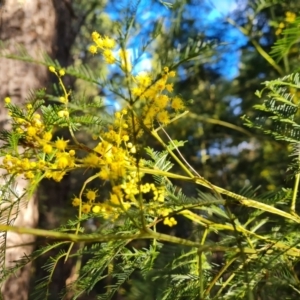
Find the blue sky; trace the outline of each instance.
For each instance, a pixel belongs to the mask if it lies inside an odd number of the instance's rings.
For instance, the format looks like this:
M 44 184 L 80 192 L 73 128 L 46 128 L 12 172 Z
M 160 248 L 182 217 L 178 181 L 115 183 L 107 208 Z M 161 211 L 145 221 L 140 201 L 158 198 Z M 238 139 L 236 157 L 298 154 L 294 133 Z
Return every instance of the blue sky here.
M 207 36 L 212 37 L 217 36 L 223 44 L 220 52 L 220 56 L 218 62 L 213 65 L 207 66 L 217 71 L 228 80 L 231 80 L 238 75 L 238 69 L 240 58 L 239 48 L 246 43 L 246 39 L 236 28 L 227 24 L 225 28 L 224 22 L 227 16 L 237 8 L 235 0 L 206 0 L 207 7 L 200 7 L 199 11 L 196 11 L 187 6 L 186 9 L 187 18 L 197 19 L 196 28 L 200 32 L 204 31 Z M 131 44 L 133 53 L 137 52 L 138 46 L 142 39 L 147 40 L 152 30 L 153 20 L 164 17 L 166 18 L 165 27 L 169 23 L 168 15 L 170 11 L 159 4 L 159 0 L 142 0 L 138 8 L 137 15 L 137 21 L 143 25 L 138 37 L 135 37 Z M 135 68 L 135 72 L 147 70 L 151 71 L 151 57 L 144 55 L 138 64 Z M 240 114 L 240 103 L 242 100 L 233 98 L 230 105 L 236 115 Z M 240 148 L 232 149 L 224 146 L 221 151 L 229 151 L 233 152 L 240 151 Z M 218 154 L 219 147 L 212 147 L 210 155 Z M 110 11 L 114 18 L 120 17 L 116 12 Z M 240 147 L 244 148 L 248 146 L 243 144 Z M 124 1 L 123 3 L 123 8 L 127 6 Z M 111 102 L 116 105 L 115 101 Z
M 211 18 L 212 20 L 218 17 L 223 17 L 222 14 L 225 15 L 231 12 L 237 8 L 237 4 L 235 0 L 209 0 L 211 1 L 207 1 L 207 3 L 212 3 L 213 8 L 212 12 L 208 15 L 208 18 Z
M 230 80 L 238 75 L 238 67 L 240 56 L 239 49 L 246 41 L 243 35 L 236 29 L 228 25 L 227 30 L 220 32 L 222 23 L 227 15 L 237 8 L 236 0 L 205 0 L 203 7 L 199 6 L 199 11 L 196 11 L 186 6 L 186 11 L 187 17 L 196 18 L 199 32 L 204 31 L 209 36 L 213 37 L 217 35 L 221 36 L 222 48 L 221 54 L 218 58 L 218 62 L 214 65 L 210 65 L 211 68 L 215 69 L 223 76 Z M 141 0 L 137 12 L 137 21 L 144 25 L 138 37 L 134 38 L 140 43 L 144 36 L 144 40 L 152 33 L 153 20 L 160 18 L 165 18 L 165 26 L 168 26 L 168 16 L 171 10 L 162 6 L 159 0 Z M 132 0 L 122 0 L 117 2 L 113 1 L 112 7 L 109 3 L 107 12 L 111 15 L 113 19 L 118 19 L 120 15 L 119 14 L 118 9 L 122 10 L 126 7 L 134 7 Z M 139 65 L 135 67 L 135 71 L 148 70 L 151 68 L 151 61 L 149 55 L 144 55 L 140 61 Z M 135 46 L 133 41 L 131 51 L 136 54 L 137 52 L 138 45 Z M 166 2 L 175 2 L 172 0 L 163 0 Z
M 239 50 L 241 46 L 245 44 L 247 40 L 241 32 L 237 29 L 232 26 L 230 29 L 225 31 L 223 35 L 223 42 L 225 42 L 227 50 L 223 55 L 220 62 L 218 66 L 221 70 L 221 74 L 228 79 L 232 79 L 238 75 L 238 68 L 240 57 Z M 216 24 L 219 22 L 224 21 L 227 16 L 237 8 L 237 4 L 235 0 L 206 0 L 211 8 L 210 12 L 207 16 L 205 22 L 209 28 L 211 24 L 211 29 L 208 29 L 208 32 L 217 28 Z
M 221 42 L 223 43 L 222 50 L 218 53 L 221 53 L 219 60 L 215 65 L 210 67 L 217 69 L 220 74 L 230 80 L 238 75 L 238 68 L 240 57 L 239 48 L 246 43 L 246 38 L 235 28 L 228 25 L 226 31 L 222 31 L 222 38 Z M 192 11 L 188 12 L 188 6 L 187 9 L 187 13 L 197 20 L 199 31 L 204 31 L 209 36 L 215 37 L 213 36 L 220 34 L 221 26 L 227 15 L 234 11 L 237 7 L 237 4 L 235 0 L 206 0 L 205 3 L 209 9 L 207 14 L 205 14 L 205 10 L 201 11 Z M 159 10 L 159 15 L 153 6 L 151 11 L 148 6 L 151 1 L 147 0 L 143 0 L 139 11 L 147 11 L 147 13 L 141 13 L 141 19 L 145 21 L 148 19 L 154 18 L 158 15 L 167 16 L 168 11 Z

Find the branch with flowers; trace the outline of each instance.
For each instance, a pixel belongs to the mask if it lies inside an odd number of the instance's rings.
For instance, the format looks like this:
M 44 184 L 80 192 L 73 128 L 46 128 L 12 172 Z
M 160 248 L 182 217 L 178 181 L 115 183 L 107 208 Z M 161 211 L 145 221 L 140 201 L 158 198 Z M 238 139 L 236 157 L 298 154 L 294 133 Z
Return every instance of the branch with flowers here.
M 245 272 L 247 280 L 251 280 L 248 266 L 264 253 L 299 259 L 300 251 L 296 246 L 259 232 L 261 228 L 276 217 L 296 225 L 300 224 L 300 217 L 294 212 L 286 212 L 271 204 L 248 198 L 214 185 L 198 174 L 182 155 L 179 149 L 184 143 L 170 138 L 165 128 L 187 114 L 185 101 L 178 95 L 173 94 L 173 81 L 176 76 L 175 66 L 166 66 L 157 74 L 149 72 L 134 73 L 128 50 L 118 45 L 114 39 L 93 32 L 91 36 L 93 43 L 88 49 L 93 55 L 100 54 L 105 63 L 119 67 L 125 78 L 125 88 L 121 91 L 113 90 L 114 94 L 125 100 L 125 106 L 115 113 L 112 123 L 103 124 L 101 116 L 78 116 L 78 108 L 74 109 L 70 100 L 71 92 L 66 88 L 63 78 L 68 71 L 52 64 L 48 70 L 56 76 L 62 92 L 55 103 L 46 106 L 44 90 L 38 91 L 33 99 L 22 107 L 13 104 L 9 97 L 5 98 L 5 106 L 11 119 L 11 131 L 2 131 L 0 137 L 4 144 L 0 153 L 3 158 L 0 167 L 6 170 L 8 186 L 19 176 L 29 181 L 27 193 L 31 195 L 45 177 L 60 183 L 66 174 L 78 170 L 93 170 L 93 175 L 82 180 L 81 191 L 68 202 L 77 210 L 77 217 L 54 231 L 40 229 L 22 228 L 7 224 L 0 224 L 0 231 L 11 231 L 22 234 L 31 234 L 69 243 L 68 250 L 54 258 L 55 262 L 64 257 L 65 261 L 75 256 L 80 259 L 94 242 L 97 246 L 92 254 L 105 266 L 109 266 L 117 256 L 123 269 L 130 264 L 132 272 L 139 268 L 146 272 L 151 270 L 164 242 L 183 247 L 191 247 L 183 255 L 192 255 L 188 263 L 190 274 L 194 274 L 197 287 L 194 292 L 202 299 L 211 293 L 212 286 L 221 281 L 225 271 L 230 269 L 231 275 L 223 284 L 219 293 L 241 276 L 241 269 Z M 108 270 L 88 264 L 77 271 L 80 278 L 72 283 L 72 289 L 80 293 L 91 288 L 85 278 L 96 281 L 95 273 L 103 274 Z M 198 229 L 195 233 L 182 237 L 172 233 L 166 234 L 158 229 L 161 224 L 176 228 L 181 222 L 186 222 Z M 198 192 L 198 197 L 187 197 L 174 183 L 175 179 L 203 187 L 210 192 Z M 87 123 L 96 129 L 91 136 L 97 143 L 92 148 L 80 141 L 76 135 L 76 130 L 85 129 Z M 224 265 L 216 274 L 209 272 L 212 252 L 224 252 L 227 256 Z M 246 222 L 241 224 L 230 208 L 232 204 L 251 210 L 255 210 L 257 214 L 250 214 Z M 92 233 L 86 233 L 83 225 L 90 219 L 101 219 L 103 224 Z M 213 244 L 209 238 L 211 233 L 228 232 L 231 239 L 225 239 Z M 142 143 L 147 134 L 164 150 L 156 151 Z M 130 250 L 130 242 L 146 240 L 150 241 L 146 249 Z M 67 140 L 62 137 L 53 138 L 57 128 L 67 128 L 71 138 Z M 32 261 L 41 253 L 60 247 L 61 243 L 53 244 L 31 256 Z M 110 188 L 108 197 L 104 197 L 99 190 L 105 181 Z M 72 254 L 74 243 L 84 243 L 83 251 Z M 48 279 L 50 283 L 55 265 L 51 260 L 51 271 Z M 181 283 L 193 287 L 195 283 L 185 279 Z M 241 289 L 249 293 L 249 286 L 246 281 Z M 102 103 L 93 103 L 93 108 L 102 108 Z M 2 197 L 12 197 L 6 190 Z M 269 216 L 261 219 L 257 218 L 265 213 Z M 175 163 L 178 170 L 171 171 Z M 92 183 L 100 188 L 91 188 Z M 99 257 L 99 252 L 108 254 Z M 137 267 L 136 256 L 140 259 Z M 111 294 L 111 286 L 106 292 Z M 183 61 L 190 59 L 186 56 Z

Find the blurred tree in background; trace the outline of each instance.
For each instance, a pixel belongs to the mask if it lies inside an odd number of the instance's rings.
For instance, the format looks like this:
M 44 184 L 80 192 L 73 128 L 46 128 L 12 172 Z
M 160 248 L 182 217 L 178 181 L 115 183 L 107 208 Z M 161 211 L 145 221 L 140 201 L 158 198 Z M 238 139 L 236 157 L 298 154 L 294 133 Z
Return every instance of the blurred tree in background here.
M 25 5 L 24 1 L 9 0 L 0 2 L 0 37 L 5 46 L 6 53 L 15 54 L 19 51 L 26 51 L 35 58 L 42 49 L 49 55 L 59 60 L 63 65 L 67 65 L 70 61 L 70 57 L 69 53 L 72 42 L 73 34 L 70 29 L 70 25 L 73 17 L 71 8 L 67 1 L 63 2 L 59 1 L 29 1 Z M 15 60 L 11 60 L 0 58 L 0 98 L 3 99 L 8 96 L 16 103 L 24 103 L 29 96 L 29 92 L 39 88 L 45 87 L 49 79 L 47 70 L 42 66 Z M 9 233 L 1 236 L 7 247 L 6 255 L 4 259 L 6 267 L 12 267 L 16 261 L 25 255 L 30 255 L 34 245 L 35 237 L 28 235 L 21 235 L 14 233 Z M 2 287 L 3 295 L 4 299 L 27 299 L 30 279 L 32 273 L 31 264 L 29 264 L 10 277 Z M 14 221 L 15 225 L 27 227 L 36 227 L 38 220 L 38 201 L 35 194 L 27 204 L 28 199 L 23 199 L 21 204 L 14 206 L 15 213 L 19 211 L 18 216 Z M 9 128 L 7 111 L 3 109 L 4 102 L 1 100 L 0 109 L 0 124 L 1 130 Z M 19 196 L 23 194 L 22 189 L 26 187 L 27 183 L 23 179 L 16 182 Z M 1 279 L 5 278 L 6 274 L 5 270 L 1 268 Z M 7 217 L 3 214 L 1 222 L 8 222 Z M 5 183 L 1 169 L 1 185 Z

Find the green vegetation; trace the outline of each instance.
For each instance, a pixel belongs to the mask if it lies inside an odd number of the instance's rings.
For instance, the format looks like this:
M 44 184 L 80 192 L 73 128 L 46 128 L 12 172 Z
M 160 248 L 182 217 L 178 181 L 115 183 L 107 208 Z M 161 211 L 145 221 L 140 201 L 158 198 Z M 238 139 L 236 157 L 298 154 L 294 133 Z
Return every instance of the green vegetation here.
M 0 282 L 31 261 L 35 262 L 46 257 L 43 266 L 46 275 L 33 284 L 31 299 L 56 299 L 52 291 L 53 278 L 59 263 L 72 263 L 73 271 L 60 295 L 61 299 L 80 299 L 88 294 L 97 299 L 172 299 L 298 299 L 300 294 L 299 265 L 299 212 L 300 150 L 299 95 L 300 83 L 293 47 L 298 44 L 300 19 L 286 9 L 284 20 L 277 17 L 276 4 L 258 0 L 253 8 L 255 18 L 275 18 L 269 25 L 269 36 L 279 37 L 272 48 L 265 50 L 255 35 L 264 34 L 262 29 L 254 28 L 258 24 L 227 18 L 227 26 L 234 26 L 248 38 L 241 60 L 246 65 L 232 83 L 233 87 L 213 69 L 213 59 L 223 45 L 219 42 L 192 34 L 188 41 L 185 27 L 170 26 L 169 32 L 158 22 L 153 31 L 135 56 L 128 50 L 141 27 L 137 20 L 137 8 L 128 11 L 124 23 L 116 22 L 109 36 L 92 31 L 85 51 L 91 62 L 102 63 L 99 69 L 84 64 L 62 67 L 59 62 L 46 56 L 40 61 L 34 59 L 22 48 L 17 55 L 3 54 L 8 58 L 46 65 L 56 81 L 52 94 L 45 89 L 35 91 L 23 105 L 15 104 L 9 96 L 4 99 L 7 112 L 11 119 L 11 130 L 2 130 L 0 134 L 2 159 L 0 167 L 6 170 L 5 184 L 1 188 L 1 218 L 0 231 L 43 236 L 43 241 L 30 256 L 25 256 L 12 268 L 3 268 Z M 19 227 L 9 222 L 19 213 L 21 200 L 33 195 L 41 183 L 50 180 L 62 184 L 66 176 L 73 176 L 76 187 L 61 209 L 67 215 L 54 230 Z M 239 156 L 231 152 L 217 155 L 209 161 L 209 153 L 216 143 L 226 142 L 227 137 L 232 140 L 231 147 L 248 142 L 250 150 Z M 85 96 L 86 92 L 94 93 L 97 85 L 106 96 L 119 104 L 120 108 L 112 113 L 99 96 Z M 228 113 L 226 98 L 242 97 L 242 118 L 236 113 Z M 135 70 L 138 61 L 144 53 L 152 55 L 152 70 Z M 16 183 L 20 176 L 29 181 L 28 189 L 20 192 Z M 290 179 L 288 183 L 277 176 L 281 169 L 288 169 Z M 183 26 L 184 18 L 179 5 L 172 12 Z M 68 76 L 77 78 L 72 90 L 64 81 Z M 251 62 L 260 59 L 263 63 L 256 69 L 252 68 Z M 247 70 L 255 73 L 253 81 L 244 77 Z M 211 86 L 203 85 L 204 80 L 198 78 L 204 72 Z M 187 42 L 184 46 L 175 48 L 175 43 L 181 39 Z M 5 244 L 0 251 L 2 265 L 5 259 Z M 263 88 L 253 94 L 258 82 L 263 82 Z M 195 158 L 194 148 L 203 152 L 200 158 Z M 168 49 L 157 50 L 166 43 Z M 172 39 L 167 35 L 173 30 Z

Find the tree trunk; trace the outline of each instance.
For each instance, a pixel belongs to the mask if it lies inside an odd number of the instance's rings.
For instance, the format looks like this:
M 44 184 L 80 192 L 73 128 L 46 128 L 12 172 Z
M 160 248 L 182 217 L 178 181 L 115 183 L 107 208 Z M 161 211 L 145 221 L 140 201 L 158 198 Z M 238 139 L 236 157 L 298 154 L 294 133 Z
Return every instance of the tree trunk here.
M 0 25 L 0 40 L 5 43 L 5 48 L 10 53 L 16 52 L 16 45 L 21 45 L 28 51 L 30 55 L 36 57 L 40 51 L 45 51 L 52 57 L 60 58 L 65 62 L 68 60 L 70 45 L 67 37 L 72 33 L 69 31 L 72 11 L 68 0 L 4 0 L 0 0 Z M 4 97 L 9 96 L 14 104 L 22 104 L 31 90 L 46 87 L 49 73 L 46 67 L 10 59 L 0 58 L 0 129 L 9 129 L 9 125 L 7 113 L 3 107 Z M 6 247 L 5 265 L 0 265 L 0 278 L 4 273 L 6 268 L 12 267 L 16 261 L 25 255 L 30 255 L 34 247 L 35 237 L 28 235 L 21 235 L 10 232 L 0 237 L 2 238 L 0 252 L 2 247 Z M 31 265 L 27 264 L 26 266 L 17 272 L 7 280 L 1 289 L 4 300 L 5 299 L 15 300 L 28 299 L 28 292 L 31 274 Z M 38 221 L 38 202 L 35 195 L 32 199 L 21 199 L 24 205 L 20 210 L 16 219 L 14 220 L 13 225 L 25 227 L 35 227 Z M 21 193 L 26 186 L 27 182 L 20 179 L 17 183 L 17 190 Z M 0 170 L 0 184 L 3 183 L 3 170 Z M 61 37 L 66 38 L 63 42 Z

